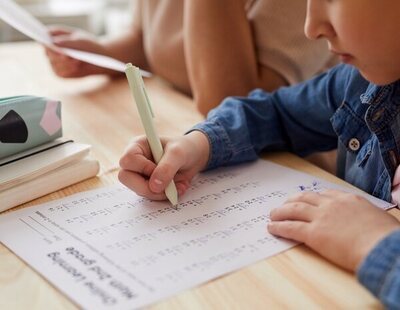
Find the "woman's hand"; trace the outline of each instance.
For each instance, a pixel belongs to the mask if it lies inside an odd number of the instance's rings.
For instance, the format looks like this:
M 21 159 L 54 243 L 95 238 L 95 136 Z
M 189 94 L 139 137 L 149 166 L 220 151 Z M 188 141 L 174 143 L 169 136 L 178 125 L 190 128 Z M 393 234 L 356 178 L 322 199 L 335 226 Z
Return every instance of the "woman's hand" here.
M 106 48 L 94 37 L 88 33 L 72 28 L 51 27 L 49 31 L 52 37 L 54 44 L 59 47 L 69 48 L 103 55 L 107 54 Z M 45 49 L 53 70 L 58 76 L 66 78 L 73 78 L 96 74 L 113 74 L 113 71 L 84 62 L 70 57 L 46 47 Z

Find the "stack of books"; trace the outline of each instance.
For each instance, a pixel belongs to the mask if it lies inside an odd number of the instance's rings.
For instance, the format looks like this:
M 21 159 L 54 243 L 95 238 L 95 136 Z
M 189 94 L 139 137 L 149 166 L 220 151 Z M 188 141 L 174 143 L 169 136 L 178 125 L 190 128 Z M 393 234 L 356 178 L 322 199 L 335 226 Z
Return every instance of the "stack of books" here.
M 27 96 L 20 96 L 0 99 L 0 212 L 81 181 L 94 176 L 99 172 L 99 162 L 89 156 L 91 146 L 62 138 L 61 107 L 61 102 L 39 97 Z

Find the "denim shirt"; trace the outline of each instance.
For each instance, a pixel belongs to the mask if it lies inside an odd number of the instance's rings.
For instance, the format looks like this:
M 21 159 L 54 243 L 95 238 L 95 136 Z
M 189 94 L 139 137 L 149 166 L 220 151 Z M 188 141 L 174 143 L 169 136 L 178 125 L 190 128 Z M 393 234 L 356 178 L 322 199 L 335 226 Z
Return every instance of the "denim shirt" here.
M 268 93 L 261 90 L 255 90 L 247 97 L 231 97 L 224 100 L 220 106 L 210 112 L 205 121 L 195 126 L 192 130 L 199 130 L 207 135 L 211 148 L 207 169 L 235 164 L 257 159 L 260 153 L 266 151 L 287 151 L 302 156 L 321 151 L 338 149 L 337 175 L 348 182 L 377 197 L 389 201 L 391 197 L 391 186 L 394 173 L 400 162 L 400 81 L 384 86 L 377 86 L 366 81 L 355 68 L 347 65 L 340 65 L 310 80 L 292 87 L 286 87 L 272 93 Z M 366 275 L 369 268 L 377 268 L 381 273 L 390 272 L 379 264 L 374 264 L 370 255 L 360 269 L 358 275 L 361 282 L 366 286 L 389 307 L 394 306 L 400 308 L 400 280 L 394 289 L 397 294 L 391 295 L 395 299 L 395 303 L 390 304 L 379 294 L 383 283 L 373 286 L 367 281 L 374 281 Z M 389 237 L 396 238 L 397 252 L 393 260 L 400 261 L 400 233 Z M 393 247 L 389 247 L 386 252 L 379 243 L 380 255 L 386 254 L 392 257 Z M 400 265 L 398 261 L 396 277 L 400 279 Z M 394 262 L 387 262 L 395 269 Z

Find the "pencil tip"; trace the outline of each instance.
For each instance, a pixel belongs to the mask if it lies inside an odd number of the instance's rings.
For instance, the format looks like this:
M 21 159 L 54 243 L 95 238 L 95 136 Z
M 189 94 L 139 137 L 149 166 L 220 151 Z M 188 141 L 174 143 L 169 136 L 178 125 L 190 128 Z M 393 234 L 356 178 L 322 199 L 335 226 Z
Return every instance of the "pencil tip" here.
M 172 205 L 174 209 L 177 209 L 178 201 L 178 194 L 174 183 L 172 181 L 168 186 L 165 192 L 166 195 L 168 199 Z

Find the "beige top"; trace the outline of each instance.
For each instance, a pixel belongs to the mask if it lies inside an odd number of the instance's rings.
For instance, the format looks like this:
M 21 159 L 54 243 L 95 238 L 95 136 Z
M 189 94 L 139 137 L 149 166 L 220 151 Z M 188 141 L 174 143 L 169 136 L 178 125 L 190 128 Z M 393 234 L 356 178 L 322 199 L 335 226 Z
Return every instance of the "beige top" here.
M 258 59 L 261 64 L 274 69 L 282 75 L 292 84 L 305 80 L 322 71 L 336 63 L 336 58 L 329 52 L 326 40 L 311 40 L 307 39 L 304 33 L 304 28 L 306 12 L 306 0 L 254 0 L 249 8 L 247 15 L 253 27 Z
M 293 84 L 309 78 L 335 63 L 333 56 L 328 51 L 327 44 L 324 40 L 310 41 L 304 36 L 304 26 L 306 11 L 306 0 L 248 0 L 245 6 L 250 23 L 254 33 L 254 38 L 258 60 L 261 65 L 273 69 L 282 75 L 289 83 Z M 183 80 L 183 75 L 177 73 L 186 72 L 183 47 L 183 0 L 164 1 L 160 0 L 136 0 L 136 11 L 133 24 L 141 28 L 143 32 L 144 46 L 152 71 L 161 76 L 167 77 L 174 84 L 183 89 L 189 89 L 188 80 Z M 166 43 L 165 36 L 169 38 Z

